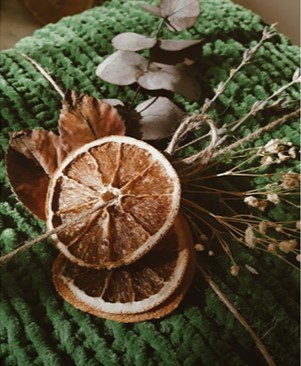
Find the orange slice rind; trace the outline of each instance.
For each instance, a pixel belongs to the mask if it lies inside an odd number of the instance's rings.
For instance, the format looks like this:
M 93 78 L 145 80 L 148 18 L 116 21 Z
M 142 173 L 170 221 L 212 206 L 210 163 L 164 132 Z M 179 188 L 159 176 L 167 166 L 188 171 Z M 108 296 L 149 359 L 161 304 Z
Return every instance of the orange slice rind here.
M 70 261 L 79 265 L 96 269 L 105 268 L 110 269 L 132 263 L 152 249 L 168 231 L 172 225 L 179 210 L 180 198 L 180 183 L 176 172 L 167 159 L 156 149 L 142 141 L 123 136 L 109 136 L 86 144 L 70 154 L 63 162 L 52 177 L 49 186 L 46 205 L 47 226 L 50 230 L 62 224 L 73 220 L 102 202 L 104 206 L 79 223 L 70 224 L 69 228 L 60 233 L 53 236 L 58 248 Z
M 127 266 L 110 270 L 103 269 L 99 270 L 84 268 L 70 262 L 60 253 L 53 266 L 53 278 L 56 289 L 66 301 L 79 309 L 100 317 L 121 322 L 133 322 L 158 318 L 166 315 L 175 309 L 182 299 L 193 277 L 195 259 L 191 236 L 185 219 L 181 217 L 176 219 L 174 227 L 154 249 L 136 262 Z

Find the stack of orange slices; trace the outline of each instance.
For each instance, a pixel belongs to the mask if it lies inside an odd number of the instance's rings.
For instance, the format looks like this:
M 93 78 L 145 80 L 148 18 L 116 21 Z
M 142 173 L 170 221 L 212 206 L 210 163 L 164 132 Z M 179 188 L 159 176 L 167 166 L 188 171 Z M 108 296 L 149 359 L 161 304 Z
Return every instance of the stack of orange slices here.
M 68 228 L 53 236 L 57 246 L 61 252 L 53 265 L 53 276 L 55 287 L 64 299 L 77 308 L 97 316 L 121 322 L 135 322 L 164 316 L 174 310 L 179 304 L 191 282 L 194 271 L 194 252 L 189 227 L 185 220 L 179 213 L 181 189 L 177 174 L 167 159 L 157 150 L 145 142 L 124 136 L 109 136 L 84 145 L 70 153 L 53 175 L 49 185 L 46 205 L 47 225 L 49 230 L 69 222 Z M 93 212 L 80 221 L 75 219 L 89 211 Z

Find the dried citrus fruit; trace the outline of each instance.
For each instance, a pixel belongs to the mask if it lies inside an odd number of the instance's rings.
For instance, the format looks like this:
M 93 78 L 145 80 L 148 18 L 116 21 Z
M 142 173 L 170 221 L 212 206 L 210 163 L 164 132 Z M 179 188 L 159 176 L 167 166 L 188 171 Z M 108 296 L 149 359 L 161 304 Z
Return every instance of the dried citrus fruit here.
M 191 237 L 187 223 L 182 219 L 177 218 L 174 227 L 151 251 L 134 263 L 129 265 L 110 270 L 85 268 L 72 263 L 60 253 L 53 266 L 53 276 L 55 287 L 64 299 L 75 307 L 94 315 L 117 321 L 132 322 L 161 317 L 169 313 L 177 307 L 190 283 L 194 272 L 194 253 Z
M 133 262 L 150 250 L 167 232 L 172 225 L 178 212 L 180 200 L 180 184 L 177 174 L 167 159 L 157 150 L 145 142 L 128 137 L 120 136 L 111 136 L 96 140 L 81 147 L 66 158 L 52 177 L 49 186 L 46 207 L 47 225 L 49 230 L 63 223 L 70 222 L 70 226 L 61 233 L 53 237 L 62 253 L 73 262 L 83 266 L 95 268 L 113 268 Z M 72 223 L 78 216 L 100 204 L 104 206 L 92 214 L 86 219 L 76 224 Z

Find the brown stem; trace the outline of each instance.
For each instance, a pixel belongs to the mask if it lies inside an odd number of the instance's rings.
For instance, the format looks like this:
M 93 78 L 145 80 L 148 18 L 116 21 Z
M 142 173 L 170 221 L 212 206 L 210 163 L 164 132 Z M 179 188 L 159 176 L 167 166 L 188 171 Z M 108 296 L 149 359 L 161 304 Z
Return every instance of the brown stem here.
M 52 235 L 56 234 L 64 230 L 73 224 L 81 221 L 85 219 L 92 214 L 101 208 L 109 203 L 109 202 L 103 203 L 105 202 L 100 202 L 96 205 L 90 210 L 79 216 L 75 219 L 69 221 L 43 234 L 32 240 L 30 240 L 26 242 L 25 243 L 9 253 L 0 257 L 0 264 L 5 264 L 11 260 L 14 256 L 25 251 L 30 248 L 35 244 L 39 242 L 44 240 Z
M 275 362 L 265 346 L 257 335 L 252 328 L 245 319 L 238 311 L 228 298 L 222 291 L 219 286 L 215 283 L 209 274 L 197 263 L 197 268 L 207 282 L 218 297 L 227 307 L 235 317 L 245 329 L 255 343 L 258 349 L 259 350 L 269 366 L 276 366 Z
M 54 88 L 60 95 L 62 98 L 63 99 L 65 98 L 65 94 L 61 89 L 55 82 L 50 75 L 46 72 L 44 68 L 43 68 L 34 60 L 27 55 L 23 53 L 20 53 L 22 57 L 23 57 L 35 66 L 35 67 L 50 83 Z
M 299 108 L 293 112 L 289 113 L 278 119 L 273 121 L 267 125 L 250 134 L 245 137 L 226 147 L 225 148 L 215 152 L 211 157 L 211 159 L 213 159 L 224 154 L 233 150 L 245 143 L 257 138 L 259 138 L 262 134 L 275 128 L 276 127 L 281 125 L 291 118 L 298 117 L 300 113 L 301 108 Z

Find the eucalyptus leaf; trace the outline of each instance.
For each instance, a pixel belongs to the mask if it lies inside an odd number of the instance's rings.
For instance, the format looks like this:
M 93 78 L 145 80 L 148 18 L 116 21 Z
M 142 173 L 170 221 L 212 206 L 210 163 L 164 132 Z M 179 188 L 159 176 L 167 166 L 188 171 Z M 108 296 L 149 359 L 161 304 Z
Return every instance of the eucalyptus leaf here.
M 134 51 L 138 51 L 143 49 L 147 49 L 151 48 L 156 44 L 157 40 L 154 38 L 149 37 L 132 32 L 126 32 L 118 35 L 113 38 L 112 43 L 112 44 L 116 49 L 121 50 Z
M 171 31 L 179 31 L 184 30 L 193 26 L 198 17 L 200 13 L 200 7 L 199 0 L 162 0 L 160 6 L 161 12 L 161 16 L 167 20 L 167 25 Z
M 161 40 L 160 38 L 159 42 L 158 47 L 166 51 L 180 51 L 193 46 L 198 45 L 200 44 L 202 40 Z
M 189 100 L 192 101 L 198 100 L 200 96 L 200 87 L 199 85 L 191 73 L 189 67 L 182 63 L 181 64 L 173 65 L 159 64 L 151 63 L 147 72 L 141 74 L 137 81 L 139 85 L 146 89 L 150 90 L 154 90 L 163 89 L 178 93 L 180 94 Z
M 113 98 L 109 98 L 107 99 L 102 99 L 102 101 L 114 107 L 117 106 L 124 106 L 124 103 L 118 99 Z
M 159 7 L 151 5 L 151 4 L 144 3 L 140 3 L 139 6 L 144 10 L 153 15 L 161 17 L 161 9 Z
M 99 77 L 105 81 L 118 85 L 128 85 L 132 84 L 136 82 L 138 76 L 146 70 L 148 65 L 148 60 L 142 56 L 134 52 L 130 51 L 125 51 L 119 50 L 114 53 L 105 59 L 97 68 L 96 73 Z
M 155 97 L 150 99 L 143 102 L 136 107 L 136 111 L 141 114 L 140 125 L 143 140 L 157 140 L 165 138 L 171 135 L 175 130 L 181 121 L 185 114 L 182 110 L 166 97 Z

